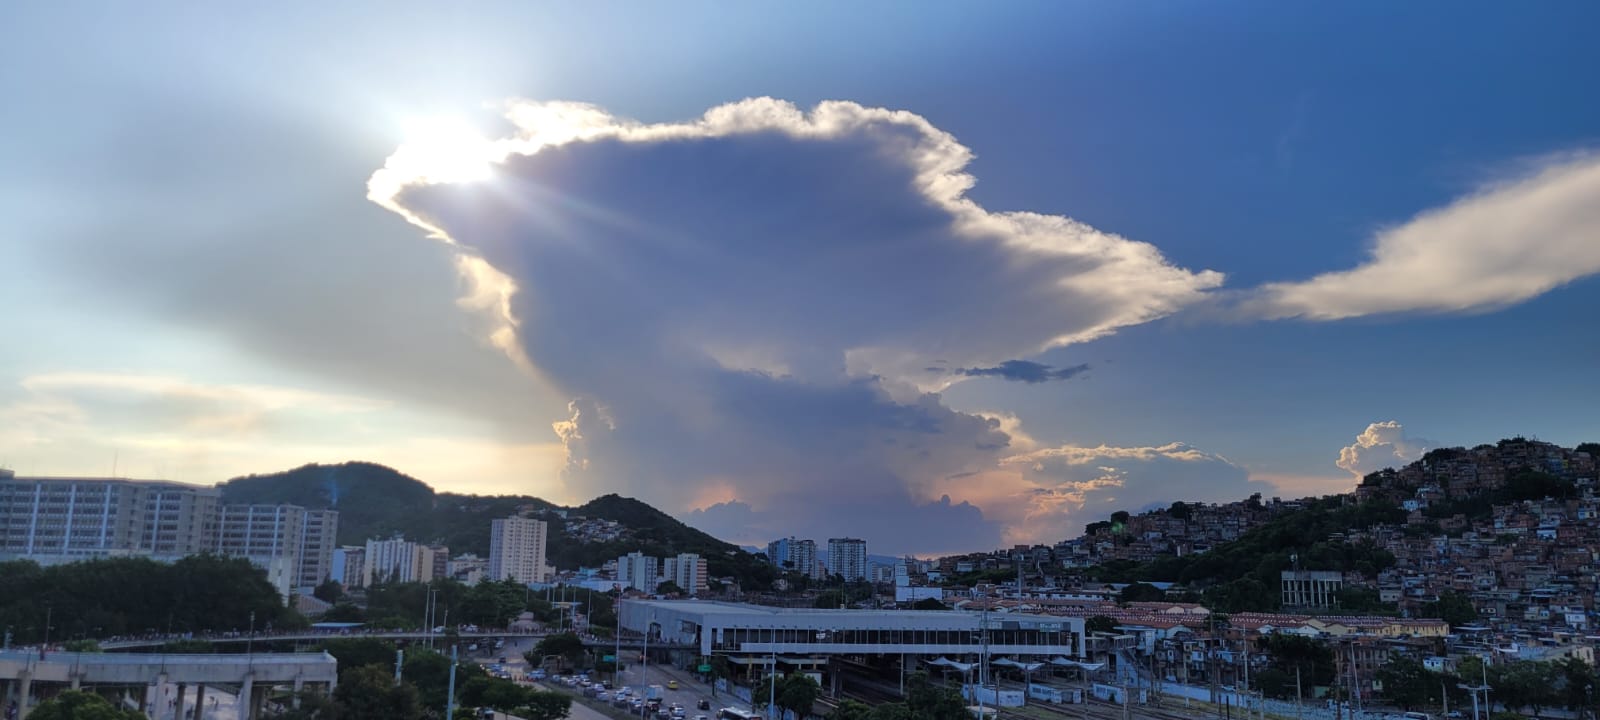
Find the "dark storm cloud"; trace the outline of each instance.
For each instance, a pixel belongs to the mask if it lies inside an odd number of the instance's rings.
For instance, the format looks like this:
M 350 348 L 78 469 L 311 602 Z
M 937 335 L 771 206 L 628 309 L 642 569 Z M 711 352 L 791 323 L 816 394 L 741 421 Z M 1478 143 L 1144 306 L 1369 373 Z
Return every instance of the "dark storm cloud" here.
M 956 372 L 961 375 L 969 377 L 996 377 L 1010 381 L 1017 381 L 1033 384 L 1068 379 L 1090 370 L 1088 363 L 1062 368 L 1055 368 L 1049 365 L 1023 360 L 1010 360 L 993 367 L 973 368 L 960 368 Z

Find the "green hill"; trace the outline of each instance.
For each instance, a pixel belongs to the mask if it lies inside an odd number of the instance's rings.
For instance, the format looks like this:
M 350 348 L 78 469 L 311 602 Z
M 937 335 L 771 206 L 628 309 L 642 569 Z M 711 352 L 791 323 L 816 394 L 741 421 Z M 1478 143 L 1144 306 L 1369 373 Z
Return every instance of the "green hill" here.
M 425 483 L 385 466 L 362 462 L 351 462 L 338 465 L 307 465 L 284 472 L 235 478 L 219 485 L 224 504 L 287 503 L 313 509 L 333 509 L 340 512 L 339 543 L 359 544 L 370 537 L 386 537 L 396 532 L 413 530 L 417 519 L 433 515 L 436 497 L 434 491 Z
M 630 539 L 604 543 L 582 543 L 565 536 L 565 521 L 553 511 L 564 508 L 533 496 L 486 496 L 438 493 L 422 481 L 385 466 L 360 461 L 333 465 L 310 464 L 284 472 L 235 478 L 219 485 L 224 503 L 293 504 L 312 509 L 339 510 L 338 543 L 349 545 L 363 544 L 369 538 L 386 538 L 398 533 L 411 540 L 447 545 L 452 555 L 471 553 L 487 558 L 491 520 L 521 514 L 549 521 L 548 558 L 558 568 L 594 567 L 635 550 L 660 557 L 692 552 L 706 558 L 711 576 L 735 576 L 748 586 L 770 584 L 771 578 L 765 563 L 736 547 L 689 526 L 642 501 L 610 494 L 568 511 L 570 515 L 615 521 L 632 530 Z

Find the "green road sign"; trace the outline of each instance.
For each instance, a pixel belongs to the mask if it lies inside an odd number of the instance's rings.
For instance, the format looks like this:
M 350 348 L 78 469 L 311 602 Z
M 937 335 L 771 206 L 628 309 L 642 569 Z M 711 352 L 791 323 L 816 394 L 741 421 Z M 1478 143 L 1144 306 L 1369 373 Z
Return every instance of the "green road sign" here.
M 703 673 L 708 673 L 712 671 L 712 666 L 708 664 L 702 664 L 698 666 L 698 672 Z
M 616 656 L 608 654 L 603 656 L 602 661 L 605 662 L 616 662 Z

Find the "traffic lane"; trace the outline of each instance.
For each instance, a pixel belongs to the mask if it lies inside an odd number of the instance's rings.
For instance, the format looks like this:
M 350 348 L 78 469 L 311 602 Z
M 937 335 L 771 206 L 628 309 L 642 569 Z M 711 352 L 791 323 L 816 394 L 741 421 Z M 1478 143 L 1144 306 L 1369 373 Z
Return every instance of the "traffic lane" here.
M 662 666 L 660 671 L 663 678 L 656 682 L 665 686 L 667 680 L 676 680 L 679 684 L 679 690 L 665 690 L 669 700 L 679 702 L 688 710 L 691 718 L 697 712 L 711 714 L 724 707 L 735 707 L 749 710 L 749 706 L 730 693 L 714 693 L 710 684 L 700 682 L 693 674 L 667 666 Z M 697 704 L 700 699 L 707 699 L 711 706 L 711 710 L 697 710 Z

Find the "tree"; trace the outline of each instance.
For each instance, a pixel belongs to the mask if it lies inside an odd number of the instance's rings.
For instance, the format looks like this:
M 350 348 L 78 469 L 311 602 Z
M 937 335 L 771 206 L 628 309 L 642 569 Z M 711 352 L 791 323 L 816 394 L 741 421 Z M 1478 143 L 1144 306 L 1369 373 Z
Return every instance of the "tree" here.
M 343 587 L 339 582 L 335 581 L 330 578 L 315 587 L 313 591 L 313 596 L 331 604 L 337 603 L 344 595 Z
M 420 720 L 422 714 L 416 688 L 407 683 L 395 686 L 389 673 L 380 666 L 368 666 L 350 668 L 340 673 L 340 681 L 334 695 L 339 720 Z
M 911 607 L 916 610 L 947 610 L 949 607 L 939 600 L 934 598 L 925 598 L 915 602 Z
M 1566 709 L 1577 712 L 1582 716 L 1585 711 L 1594 711 L 1596 701 L 1600 699 L 1600 680 L 1597 676 L 1594 668 L 1576 657 L 1568 656 L 1554 664 L 1559 672 L 1559 684 L 1562 703 Z
M 1118 621 L 1108 616 L 1102 615 L 1096 615 L 1087 619 L 1085 623 L 1085 630 L 1086 634 L 1090 634 L 1098 632 L 1111 633 L 1115 633 L 1118 625 Z
M 686 594 L 683 588 L 672 581 L 663 581 L 656 586 L 656 594 L 665 596 L 674 595 L 682 595 Z
M 1450 590 L 1446 590 L 1440 594 L 1438 600 L 1423 604 L 1419 612 L 1419 617 L 1442 619 L 1453 627 L 1468 624 L 1478 619 L 1478 615 L 1475 608 L 1468 597 Z
M 1376 679 L 1382 684 L 1382 695 L 1387 701 L 1398 705 L 1404 710 L 1408 711 L 1427 702 L 1436 693 L 1432 692 L 1438 678 L 1424 668 L 1421 662 L 1408 656 L 1396 655 L 1391 657 L 1377 670 Z
M 1174 519 L 1185 521 L 1189 520 L 1192 516 L 1192 508 L 1187 504 L 1181 501 L 1175 501 L 1168 509 L 1167 514 Z
M 925 672 L 917 672 L 908 677 L 906 683 L 907 691 L 906 718 L 915 718 L 919 720 L 970 720 L 970 714 L 961 696 L 953 689 L 931 685 Z M 871 720 L 899 720 L 899 716 L 887 716 L 883 718 L 874 715 Z
M 890 703 L 874 707 L 866 720 L 918 720 L 905 703 Z
M 815 608 L 824 609 L 836 609 L 845 603 L 845 596 L 840 590 L 829 590 L 819 594 L 813 603 Z
M 320 647 L 335 658 L 340 669 L 345 669 L 369 665 L 391 666 L 395 659 L 396 647 L 393 642 L 375 638 L 336 638 L 322 642 Z
M 68 690 L 42 702 L 34 708 L 29 716 L 30 720 L 144 720 L 144 715 L 136 711 L 118 708 L 103 697 L 89 692 Z
M 365 623 L 366 619 L 365 613 L 356 605 L 349 603 L 340 603 L 335 605 L 323 614 L 321 620 L 325 622 Z
M 1330 685 L 1335 677 L 1336 669 L 1332 650 L 1322 641 L 1304 636 L 1287 634 L 1272 634 L 1259 639 L 1258 646 L 1268 654 L 1271 667 L 1281 672 L 1290 682 L 1275 697 L 1294 697 L 1293 679 L 1298 669 L 1304 689 L 1319 685 Z M 1274 695 L 1263 681 L 1259 686 L 1270 695 Z
M 517 708 L 510 714 L 528 720 L 560 720 L 569 716 L 571 704 L 571 697 L 563 693 L 546 691 L 532 691 L 525 696 L 525 703 Z
M 581 639 L 575 633 L 561 633 L 547 636 L 538 643 L 533 650 L 525 655 L 530 665 L 536 667 L 540 666 L 544 658 L 550 656 L 559 656 L 565 659 L 570 665 L 577 665 L 582 662 L 586 649 Z
M 1490 684 L 1495 697 L 1509 709 L 1530 708 L 1537 717 L 1544 708 L 1559 704 L 1561 700 L 1556 691 L 1551 677 L 1557 673 L 1548 663 L 1529 661 L 1516 661 L 1500 666 L 1498 673 L 1491 674 Z
M 1165 600 L 1165 592 L 1148 583 L 1138 582 L 1126 586 L 1119 592 L 1118 599 L 1120 603 L 1155 601 Z
M 1110 519 L 1114 526 L 1124 525 L 1129 521 L 1131 517 L 1129 512 L 1121 510 L 1113 512 L 1110 516 Z
M 807 675 L 793 673 L 781 677 L 771 676 L 755 690 L 753 695 L 759 705 L 775 694 L 776 705 L 780 708 L 792 711 L 798 716 L 803 717 L 809 713 L 820 691 L 818 684 Z M 776 688 L 771 687 L 775 681 Z
M 840 704 L 827 714 L 825 720 L 868 720 L 873 711 L 872 707 L 858 701 L 850 699 L 843 699 Z

